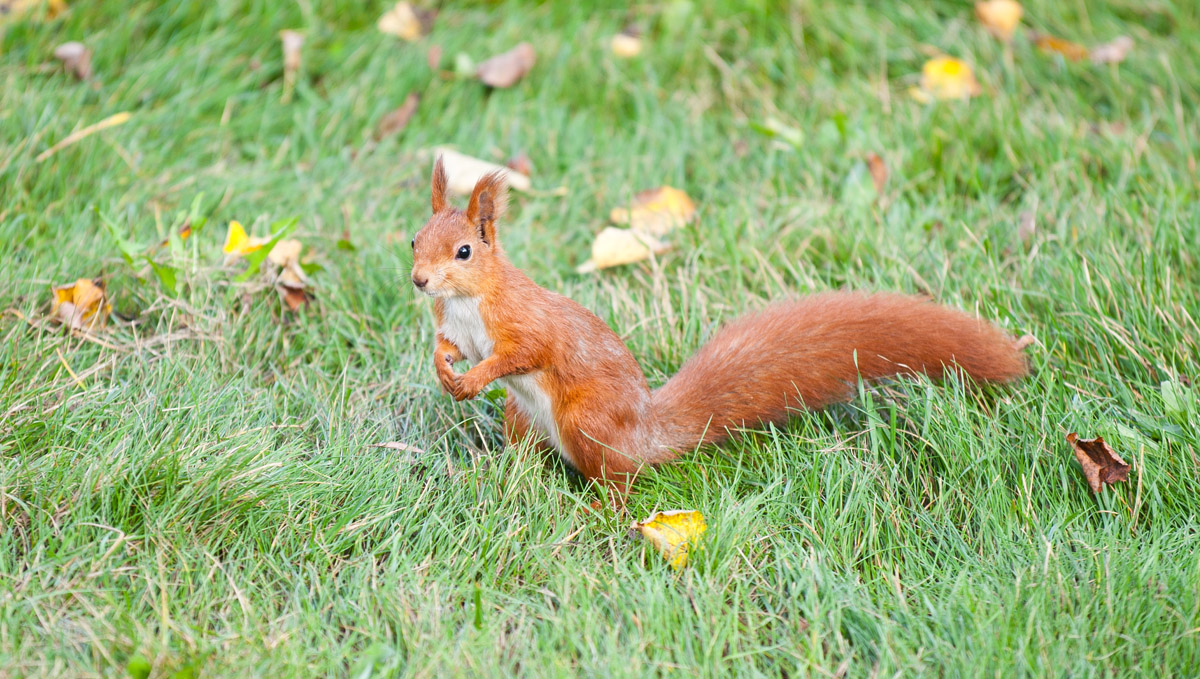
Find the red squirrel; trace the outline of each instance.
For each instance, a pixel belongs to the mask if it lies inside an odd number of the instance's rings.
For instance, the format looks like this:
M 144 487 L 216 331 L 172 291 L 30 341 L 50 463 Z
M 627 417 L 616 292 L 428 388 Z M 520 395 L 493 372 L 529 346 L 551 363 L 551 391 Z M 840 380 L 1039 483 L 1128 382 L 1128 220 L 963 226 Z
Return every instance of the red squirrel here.
M 504 435 L 514 445 L 533 432 L 587 478 L 604 483 L 623 497 L 641 467 L 667 462 L 700 444 L 721 442 L 737 427 L 785 421 L 793 410 L 818 408 L 853 397 L 855 381 L 921 372 L 935 378 L 958 368 L 976 381 L 1007 382 L 1022 377 L 1027 369 L 1020 345 L 995 326 L 920 298 L 896 294 L 824 293 L 774 305 L 726 325 L 661 387 L 652 391 L 639 365 L 617 334 L 592 312 L 570 299 L 540 287 L 508 260 L 498 239 L 497 224 L 507 205 L 507 186 L 501 173 L 487 174 L 476 183 L 465 212 L 447 204 L 447 176 L 439 156 L 432 175 L 432 216 L 413 240 L 412 284 L 433 299 L 437 328 L 434 364 L 441 386 L 457 400 L 473 398 L 495 380 L 506 388 Z M 464 373 L 456 373 L 452 364 L 465 359 L 474 365 Z

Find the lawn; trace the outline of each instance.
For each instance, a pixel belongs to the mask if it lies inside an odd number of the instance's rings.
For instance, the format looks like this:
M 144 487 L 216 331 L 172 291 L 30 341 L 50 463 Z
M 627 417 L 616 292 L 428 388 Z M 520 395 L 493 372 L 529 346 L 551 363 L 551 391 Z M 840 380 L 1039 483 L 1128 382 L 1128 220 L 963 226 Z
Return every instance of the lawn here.
M 1092 46 L 1128 34 L 1136 47 L 1120 65 L 1097 65 L 1038 50 L 1023 30 L 1009 48 L 981 28 L 968 2 L 643 3 L 628 11 L 577 3 L 446 3 L 426 37 L 410 44 L 375 28 L 388 4 L 202 0 L 154 3 L 75 2 L 54 20 L 4 19 L 0 61 L 0 677 L 177 677 L 578 676 L 1182 676 L 1200 674 L 1200 239 L 1200 8 L 1193 1 L 1027 1 L 1024 26 Z M 429 214 L 430 149 L 442 144 L 493 162 L 528 153 L 535 191 L 516 195 L 499 235 L 513 261 L 541 284 L 589 306 L 624 337 L 657 386 L 723 322 L 775 298 L 838 288 L 919 292 L 1035 338 L 1029 378 L 1004 389 L 907 379 L 863 389 L 854 402 L 688 454 L 638 481 L 626 515 L 585 511 L 597 494 L 558 463 L 504 445 L 495 400 L 454 401 L 440 392 L 432 365 L 432 304 L 408 283 L 409 240 Z M 640 190 L 664 184 L 684 189 L 701 207 L 697 223 L 668 237 L 674 250 L 653 260 L 582 276 L 575 272 L 612 209 Z M 259 235 L 292 216 L 310 266 L 314 300 L 293 314 L 244 262 L 225 263 L 221 248 L 230 219 Z M 680 572 L 626 532 L 631 518 L 678 507 L 702 510 L 710 525 L 703 552 Z M 85 337 L 49 322 L 51 286 L 102 275 L 114 310 L 107 329 Z M 909 95 L 927 58 L 941 51 L 971 63 L 983 91 L 970 101 L 917 102 Z M 538 63 L 515 87 L 491 91 L 452 72 L 459 53 L 477 62 L 525 40 L 535 45 Z M 1091 492 L 1064 436 L 1103 436 L 1134 467 L 1127 482 Z M 91 82 L 75 82 L 52 57 L 55 46 L 80 39 L 93 51 Z M 279 30 L 303 30 L 302 64 L 286 104 Z M 413 91 L 422 97 L 408 128 L 376 143 L 375 125 Z M 177 276 L 173 293 L 144 260 L 126 261 L 118 237 L 145 247 Z M 616 59 L 608 40 L 631 21 L 643 29 L 641 56 Z M 124 111 L 129 120 L 43 155 L 72 132 Z M 890 173 L 877 195 L 864 161 L 876 153 Z M 771 120 L 801 133 L 794 143 L 762 133 Z M 185 240 L 173 236 L 188 215 L 206 224 Z M 441 73 L 426 63 L 430 45 L 443 48 Z

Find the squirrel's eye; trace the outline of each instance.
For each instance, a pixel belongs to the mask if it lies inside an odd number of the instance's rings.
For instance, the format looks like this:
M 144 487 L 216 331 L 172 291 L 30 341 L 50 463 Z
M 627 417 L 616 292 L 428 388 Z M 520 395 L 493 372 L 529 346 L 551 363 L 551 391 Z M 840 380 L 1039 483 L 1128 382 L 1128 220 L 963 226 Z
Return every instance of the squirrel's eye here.
M 469 259 L 471 253 L 471 249 L 469 245 L 462 245 L 458 250 L 456 256 L 457 259 L 464 260 Z
M 413 238 L 410 244 L 413 249 L 415 249 L 415 238 Z

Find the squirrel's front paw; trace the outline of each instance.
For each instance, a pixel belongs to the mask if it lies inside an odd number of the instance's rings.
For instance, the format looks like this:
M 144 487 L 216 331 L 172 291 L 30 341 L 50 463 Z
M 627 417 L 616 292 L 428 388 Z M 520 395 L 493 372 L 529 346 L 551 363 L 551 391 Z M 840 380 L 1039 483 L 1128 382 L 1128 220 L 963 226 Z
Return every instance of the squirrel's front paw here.
M 460 384 L 461 375 L 456 374 L 452 366 L 452 356 L 439 352 L 435 354 L 435 369 L 440 384 L 444 391 L 459 400 Z
M 487 382 L 481 383 L 478 374 L 473 371 L 470 371 L 457 377 L 457 382 L 458 392 L 454 394 L 456 400 L 464 400 L 476 397 L 487 385 Z

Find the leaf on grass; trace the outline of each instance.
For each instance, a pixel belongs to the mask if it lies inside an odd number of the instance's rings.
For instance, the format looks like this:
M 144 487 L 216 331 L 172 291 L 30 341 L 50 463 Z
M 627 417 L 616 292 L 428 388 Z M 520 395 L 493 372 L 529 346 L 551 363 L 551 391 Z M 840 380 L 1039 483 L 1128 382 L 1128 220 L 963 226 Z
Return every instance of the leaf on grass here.
M 434 157 L 441 156 L 448 179 L 448 187 L 450 192 L 462 195 L 469 195 L 480 178 L 489 173 L 497 171 L 503 173 L 510 188 L 521 191 L 530 191 L 531 182 L 528 176 L 502 166 L 465 155 L 444 147 L 439 147 L 434 149 Z
M 384 448 L 406 452 L 422 454 L 426 452 L 425 450 L 415 446 L 401 442 L 385 442 L 374 444 L 374 447 Z
M 988 31 L 997 38 L 1010 43 L 1023 15 L 1023 7 L 1015 0 L 982 0 L 975 3 L 976 16 Z
M 268 253 L 267 258 L 274 265 L 285 268 L 299 261 L 299 256 L 303 246 L 300 241 L 293 239 L 281 240 L 274 245 Z
M 282 97 L 283 103 L 288 103 L 291 99 L 297 75 L 301 65 L 301 51 L 304 41 L 304 34 L 298 31 L 285 29 L 279 32 L 283 57 L 284 75 L 284 91 Z
M 491 58 L 481 63 L 476 70 L 477 77 L 485 84 L 494 88 L 505 88 L 513 86 L 534 66 L 536 59 L 534 48 L 529 42 L 523 42 L 511 50 Z
M 699 541 L 707 527 L 703 515 L 697 510 L 673 510 L 658 512 L 640 522 L 634 522 L 630 528 L 639 533 L 659 551 L 672 567 L 677 570 L 687 565 L 690 557 L 699 548 Z
M 885 162 L 878 154 L 872 152 L 867 155 L 867 165 L 877 194 L 882 194 L 888 180 L 889 172 Z
M 613 36 L 610 47 L 613 54 L 620 58 L 628 59 L 638 56 L 642 50 L 642 40 L 639 32 L 636 28 L 631 26 L 626 28 L 619 33 Z
M 969 99 L 982 93 L 982 89 L 976 79 L 970 66 L 960 60 L 946 56 L 939 56 L 926 62 L 923 68 L 919 87 L 910 89 L 910 95 L 922 103 L 927 103 L 933 100 Z
M 298 262 L 294 260 L 282 269 L 276 281 L 276 289 L 281 299 L 291 311 L 295 312 L 302 306 L 312 301 L 314 297 L 311 292 L 311 283 Z
M 54 51 L 55 58 L 62 62 L 66 71 L 79 80 L 89 80 L 92 75 L 91 61 L 92 53 L 82 42 L 72 41 L 58 46 Z
M 1071 61 L 1079 61 L 1089 57 L 1087 48 L 1079 44 L 1057 37 L 1045 34 L 1033 34 L 1032 39 L 1036 46 L 1044 52 L 1058 54 Z
M 267 239 L 249 237 L 241 223 L 236 220 L 230 220 L 223 249 L 225 255 L 230 255 L 230 259 L 241 257 L 258 250 L 266 243 Z
M 92 331 L 103 328 L 112 309 L 106 294 L 104 283 L 101 278 L 91 279 L 82 278 L 73 283 L 52 288 L 53 297 L 51 311 L 52 318 L 74 330 Z
M 1081 465 L 1086 479 L 1092 491 L 1097 494 L 1104 486 L 1126 481 L 1131 467 L 1100 437 L 1093 439 L 1079 439 L 1075 432 L 1067 434 L 1067 440 L 1071 445 L 1075 456 Z
M 661 236 L 678 227 L 685 225 L 696 217 L 696 205 L 684 191 L 667 186 L 641 191 L 635 195 L 632 205 L 627 208 L 614 208 L 610 213 L 610 220 L 616 224 L 628 225 L 634 230 L 655 236 Z
M 400 132 L 406 127 L 416 111 L 420 98 L 418 94 L 414 92 L 408 95 L 401 106 L 385 115 L 378 124 L 375 133 L 375 139 L 378 141 Z
M 35 20 L 46 20 L 55 18 L 64 12 L 67 8 L 66 0 L 0 0 L 0 26 L 6 21 L 12 19 L 22 18 L 26 15 Z
M 587 273 L 602 269 L 635 262 L 647 259 L 653 254 L 660 254 L 669 250 L 668 246 L 649 235 L 629 229 L 606 227 L 596 238 L 592 246 L 592 258 L 576 268 L 579 273 Z
M 1111 41 L 1094 47 L 1090 51 L 1089 55 L 1092 62 L 1097 65 L 1108 64 L 1118 64 L 1124 61 L 1134 45 L 1133 39 L 1127 36 L 1121 36 Z
M 397 2 L 393 7 L 380 17 L 377 23 L 378 30 L 384 33 L 396 36 L 406 41 L 411 42 L 417 41 L 430 30 L 435 12 L 418 10 L 408 2 Z
M 509 158 L 506 163 L 506 167 L 520 174 L 527 176 L 532 176 L 532 167 L 530 157 L 525 153 L 521 153 Z

